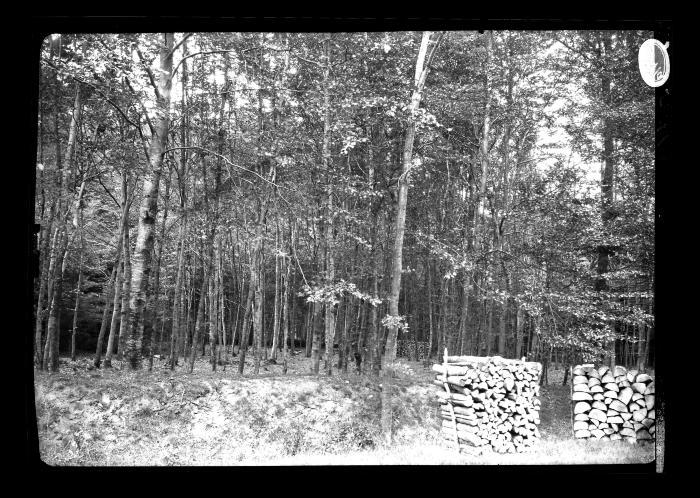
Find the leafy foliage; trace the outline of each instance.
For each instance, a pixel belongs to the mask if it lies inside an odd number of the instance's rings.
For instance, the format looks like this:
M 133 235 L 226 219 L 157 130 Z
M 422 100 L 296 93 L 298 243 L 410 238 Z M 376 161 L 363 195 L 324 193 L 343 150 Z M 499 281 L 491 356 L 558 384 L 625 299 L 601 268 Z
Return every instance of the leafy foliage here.
M 653 328 L 654 268 L 654 93 L 637 78 L 636 48 L 650 33 L 581 31 L 541 32 L 500 31 L 491 33 L 447 32 L 432 61 L 416 133 L 404 248 L 405 273 L 399 317 L 387 316 L 388 264 L 403 143 L 419 33 L 332 33 L 328 79 L 324 80 L 325 54 L 322 41 L 314 33 L 176 33 L 170 130 L 157 212 L 158 239 L 162 245 L 155 325 L 170 334 L 180 246 L 185 258 L 184 295 L 188 296 L 190 321 L 194 321 L 212 230 L 221 236 L 222 284 L 227 312 L 245 304 L 251 271 L 260 256 L 267 316 L 273 311 L 275 261 L 281 255 L 291 271 L 293 323 L 301 323 L 310 303 L 374 307 L 383 327 L 396 326 L 424 337 L 431 325 L 444 336 L 456 336 L 462 323 L 478 354 L 492 338 L 482 303 L 494 302 L 511 338 L 517 334 L 512 319 L 518 307 L 524 312 L 524 335 L 538 337 L 525 346 L 543 354 L 550 348 L 567 348 L 588 358 L 604 357 L 610 340 L 636 342 L 642 328 Z M 36 217 L 45 227 L 56 219 L 51 209 L 59 194 L 61 149 L 65 143 L 76 84 L 85 91 L 84 110 L 69 190 L 75 201 L 84 180 L 82 201 L 84 249 L 80 255 L 73 226 L 66 266 L 67 286 L 76 281 L 80 260 L 85 277 L 82 292 L 100 293 L 104 301 L 119 242 L 118 226 L 124 197 L 140 199 L 142 173 L 150 166 L 144 144 L 152 135 L 151 120 L 157 98 L 152 83 L 160 39 L 152 34 L 63 34 L 60 52 L 48 38 L 42 51 Z M 602 151 L 602 123 L 613 123 L 616 198 L 603 221 L 598 168 Z M 610 253 L 607 291 L 595 292 L 599 251 Z M 323 166 L 324 113 L 329 115 L 327 168 Z M 136 237 L 137 208 L 129 212 L 132 245 Z M 65 293 L 63 308 L 68 309 L 75 294 Z M 329 255 L 335 262 L 335 276 L 329 276 Z M 610 80 L 610 92 L 601 91 L 603 78 Z M 463 319 L 462 302 L 473 308 Z M 487 108 L 491 129 L 484 137 Z M 485 37 L 493 36 L 489 56 Z

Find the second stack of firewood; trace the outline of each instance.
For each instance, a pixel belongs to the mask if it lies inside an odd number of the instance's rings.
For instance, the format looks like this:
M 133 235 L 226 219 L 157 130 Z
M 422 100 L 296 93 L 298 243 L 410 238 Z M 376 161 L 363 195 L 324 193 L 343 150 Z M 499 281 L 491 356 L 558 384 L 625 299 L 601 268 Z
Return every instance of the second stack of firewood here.
M 655 405 L 655 386 L 652 377 L 645 373 L 641 373 L 636 370 L 628 370 L 621 366 L 615 366 L 613 370 L 606 366 L 596 367 L 592 364 L 574 366 L 572 373 L 572 387 L 573 423 L 574 435 L 578 438 L 593 438 L 601 440 L 618 440 L 625 439 L 631 442 L 654 439 L 656 414 Z
M 433 383 L 442 388 L 436 392 L 440 403 L 441 433 L 446 440 L 456 442 L 460 447 L 467 446 L 481 449 L 489 447 L 498 452 L 505 453 L 522 452 L 539 438 L 539 380 L 542 368 L 540 363 L 504 359 L 500 357 L 446 356 L 446 363 L 433 365 L 433 370 L 438 373 Z

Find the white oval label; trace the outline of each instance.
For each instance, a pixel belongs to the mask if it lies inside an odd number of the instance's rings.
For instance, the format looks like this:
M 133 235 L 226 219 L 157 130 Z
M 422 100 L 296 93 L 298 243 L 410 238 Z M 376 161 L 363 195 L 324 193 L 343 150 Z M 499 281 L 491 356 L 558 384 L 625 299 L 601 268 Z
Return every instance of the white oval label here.
M 638 60 L 640 73 L 646 84 L 652 87 L 658 87 L 662 85 L 667 81 L 670 71 L 670 62 L 667 50 L 668 44 L 664 45 L 659 41 L 655 39 L 649 39 L 644 42 L 639 49 Z

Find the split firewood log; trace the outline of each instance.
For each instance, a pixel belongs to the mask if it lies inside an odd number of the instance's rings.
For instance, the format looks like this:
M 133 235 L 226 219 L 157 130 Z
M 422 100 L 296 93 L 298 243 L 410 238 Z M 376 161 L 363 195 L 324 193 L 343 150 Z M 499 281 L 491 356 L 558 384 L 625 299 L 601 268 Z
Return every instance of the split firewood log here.
M 576 414 L 580 413 L 589 412 L 591 409 L 591 405 L 585 401 L 581 401 L 581 402 L 576 403 L 574 407 L 574 413 Z
M 641 422 L 645 419 L 647 418 L 647 412 L 646 408 L 641 408 L 633 412 L 633 420 L 637 422 Z
M 613 370 L 613 375 L 616 377 L 622 376 L 626 376 L 627 372 L 626 368 L 620 365 L 616 365 Z
M 606 412 L 609 406 L 604 403 L 599 401 L 594 401 L 591 405 L 592 408 L 597 409 L 601 411 Z
M 592 396 L 588 393 L 587 392 L 575 391 L 572 395 L 572 399 L 575 401 L 593 401 L 593 400 Z
M 608 408 L 616 411 L 620 413 L 627 412 L 629 411 L 627 405 L 619 399 L 616 399 L 611 401 Z
M 601 382 L 601 383 L 605 384 L 610 383 L 614 383 L 615 381 L 615 377 L 609 372 L 608 372 L 600 378 Z
M 649 383 L 653 380 L 652 379 L 649 375 L 644 373 L 641 373 L 637 375 L 637 376 L 634 380 L 634 382 L 643 383 Z
M 645 405 L 648 411 L 654 408 L 655 404 L 655 395 L 651 394 L 648 394 L 644 396 L 645 401 Z
M 600 422 L 606 422 L 607 418 L 606 413 L 598 409 L 591 409 L 591 410 L 588 414 L 589 418 L 593 420 L 596 420 Z

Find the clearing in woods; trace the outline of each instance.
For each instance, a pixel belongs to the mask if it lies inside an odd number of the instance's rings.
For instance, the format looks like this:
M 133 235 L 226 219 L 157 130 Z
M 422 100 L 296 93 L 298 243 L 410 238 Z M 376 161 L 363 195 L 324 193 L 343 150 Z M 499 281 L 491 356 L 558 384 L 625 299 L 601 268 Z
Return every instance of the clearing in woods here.
M 561 385 L 563 370 L 549 369 L 549 384 L 541 388 L 541 438 L 530 452 L 521 454 L 470 456 L 448 449 L 439 436 L 440 421 L 430 369 L 417 362 L 398 360 L 394 394 L 394 442 L 389 448 L 382 442 L 380 422 L 381 379 L 373 376 L 334 372 L 332 376 L 310 374 L 310 360 L 300 353 L 290 358 L 288 375 L 282 375 L 280 364 L 263 364 L 259 376 L 237 374 L 237 359 L 223 371 L 221 366 L 213 373 L 207 359 L 199 359 L 191 376 L 178 369 L 173 372 L 156 360 L 152 373 L 123 370 L 117 360 L 113 370 L 88 370 L 88 356 L 74 362 L 62 358 L 58 374 L 35 371 L 36 408 L 41 460 L 50 465 L 68 466 L 267 465 L 332 465 L 541 464 L 619 464 L 652 462 L 655 458 L 655 442 L 639 444 L 574 440 L 570 420 L 569 387 Z

